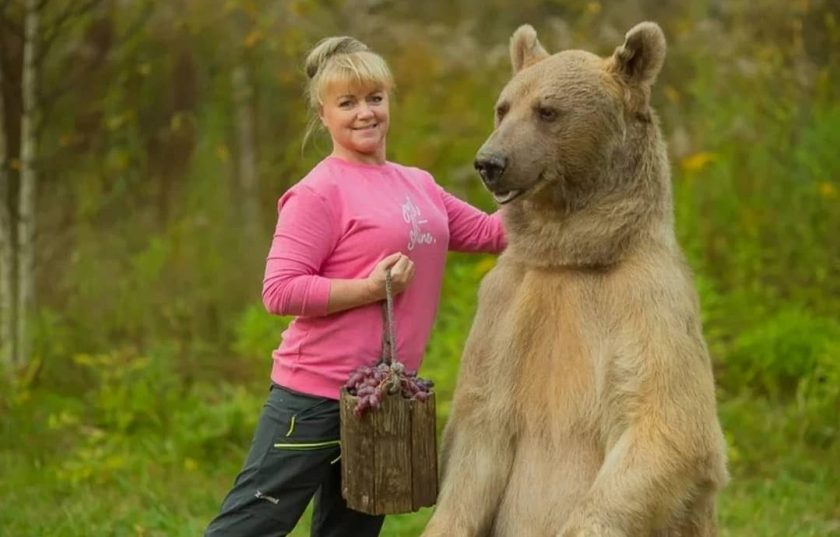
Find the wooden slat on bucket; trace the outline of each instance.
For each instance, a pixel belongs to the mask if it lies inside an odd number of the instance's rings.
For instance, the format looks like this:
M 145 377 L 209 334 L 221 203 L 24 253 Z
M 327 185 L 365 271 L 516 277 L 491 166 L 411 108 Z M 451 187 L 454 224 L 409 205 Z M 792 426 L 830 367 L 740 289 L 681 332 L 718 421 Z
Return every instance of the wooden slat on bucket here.
M 411 419 L 409 404 L 398 395 L 386 397 L 381 408 L 370 413 L 373 432 L 375 436 L 374 486 L 377 493 L 375 503 L 377 512 L 390 513 L 411 512 L 413 504 L 412 498 Z
M 436 409 L 434 393 L 429 397 L 425 402 L 411 401 L 413 410 L 411 423 L 412 429 L 412 468 L 425 469 L 423 474 L 413 476 L 412 482 L 413 486 L 412 496 L 413 500 L 413 512 L 423 507 L 435 505 L 438 491 L 437 469 L 436 430 L 435 420 L 436 414 Z
M 370 513 L 376 510 L 375 501 L 374 466 L 369 462 L 373 460 L 374 452 L 374 437 L 367 433 L 371 422 L 369 414 L 360 419 L 355 417 L 353 410 L 356 398 L 342 390 L 340 404 L 342 479 L 343 495 L 351 508 L 366 513 Z

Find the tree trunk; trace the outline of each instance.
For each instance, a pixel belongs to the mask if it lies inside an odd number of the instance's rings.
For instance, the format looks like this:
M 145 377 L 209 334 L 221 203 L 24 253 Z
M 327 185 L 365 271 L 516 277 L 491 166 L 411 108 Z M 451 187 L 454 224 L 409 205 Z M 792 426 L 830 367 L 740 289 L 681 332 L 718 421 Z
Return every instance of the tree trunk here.
M 251 241 L 257 240 L 260 235 L 259 193 L 256 166 L 253 112 L 253 89 L 247 68 L 243 65 L 237 65 L 233 71 L 232 78 L 236 118 L 238 154 L 238 162 L 237 171 L 241 201 L 241 212 L 246 240 Z
M 26 0 L 24 56 L 22 80 L 22 89 L 23 115 L 21 121 L 21 165 L 19 199 L 19 217 L 17 229 L 18 282 L 17 317 L 17 365 L 25 365 L 30 361 L 31 345 L 29 321 L 34 310 L 35 226 L 35 218 L 37 175 L 36 165 L 37 151 L 37 135 L 40 106 L 37 100 L 37 44 L 39 28 L 39 0 Z
M 14 363 L 16 349 L 15 310 L 15 302 L 14 269 L 15 265 L 13 223 L 11 212 L 11 189 L 10 185 L 11 175 L 8 168 L 7 145 L 7 139 L 5 129 L 5 108 L 2 88 L 4 84 L 3 64 L 0 60 L 0 367 L 4 366 L 10 371 Z

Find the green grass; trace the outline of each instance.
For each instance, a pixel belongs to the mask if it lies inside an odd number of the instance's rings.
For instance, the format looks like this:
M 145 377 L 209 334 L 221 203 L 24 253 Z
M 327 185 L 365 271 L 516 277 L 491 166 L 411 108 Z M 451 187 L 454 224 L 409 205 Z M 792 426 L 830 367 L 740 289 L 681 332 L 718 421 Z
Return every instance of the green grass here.
M 826 537 L 840 534 L 840 445 L 817 446 L 796 438 L 788 432 L 796 426 L 796 410 L 785 406 L 773 406 L 759 399 L 738 399 L 724 402 L 719 409 L 729 445 L 732 481 L 718 499 L 721 537 Z
M 4 417 L 4 440 L 0 456 L 0 502 L 0 534 L 11 536 L 75 537 L 136 536 L 186 537 L 200 535 L 235 476 L 248 443 L 245 438 L 225 442 L 211 459 L 171 456 L 180 450 L 173 443 L 189 434 L 166 437 L 152 433 L 131 438 L 112 453 L 111 463 L 93 467 L 109 457 L 90 462 L 93 471 L 88 475 L 71 477 L 67 470 L 68 461 L 76 458 L 74 441 L 64 442 L 54 429 L 31 422 L 21 426 L 28 434 L 16 437 L 10 427 L 27 419 L 43 419 L 44 413 L 33 404 Z M 730 445 L 732 482 L 718 500 L 722 537 L 824 537 L 840 535 L 840 447 L 835 444 L 815 445 L 790 436 L 795 429 L 796 410 L 788 406 L 772 405 L 760 399 L 734 398 L 722 404 L 720 412 Z M 415 514 L 387 517 L 383 537 L 418 536 L 431 512 L 429 508 Z M 308 536 L 308 511 L 292 536 Z M 258 406 L 263 393 L 254 393 L 245 404 Z

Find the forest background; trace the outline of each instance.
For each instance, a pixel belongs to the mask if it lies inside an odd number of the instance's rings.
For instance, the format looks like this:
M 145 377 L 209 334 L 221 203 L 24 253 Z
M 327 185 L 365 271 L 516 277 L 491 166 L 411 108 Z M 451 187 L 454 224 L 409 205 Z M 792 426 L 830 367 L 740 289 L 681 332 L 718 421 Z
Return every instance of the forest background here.
M 475 152 L 492 129 L 493 102 L 510 75 L 507 41 L 519 23 L 533 23 L 547 49 L 582 48 L 607 56 L 639 20 L 656 20 L 670 41 L 667 61 L 652 95 L 671 153 L 678 236 L 696 276 L 707 339 L 716 371 L 720 415 L 726 433 L 733 480 L 718 502 L 723 536 L 840 536 L 840 83 L 840 11 L 836 0 L 634 0 L 618 2 L 571 0 L 322 0 L 257 1 L 253 0 L 0 0 L 0 322 L 0 477 L 0 534 L 7 536 L 200 536 L 242 464 L 267 389 L 271 354 L 288 319 L 265 314 L 260 299 L 262 272 L 276 217 L 276 199 L 330 150 L 324 135 L 301 148 L 307 119 L 303 96 L 303 55 L 323 36 L 348 33 L 365 41 L 389 61 L 397 77 L 388 159 L 430 170 L 449 191 L 488 211 L 494 207 L 471 166 Z M 494 257 L 450 255 L 438 318 L 422 373 L 438 382 L 439 425 L 445 422 L 463 343 L 474 312 L 477 285 Z M 416 536 L 430 513 L 389 517 L 383 536 Z M 305 519 L 295 536 L 308 535 Z

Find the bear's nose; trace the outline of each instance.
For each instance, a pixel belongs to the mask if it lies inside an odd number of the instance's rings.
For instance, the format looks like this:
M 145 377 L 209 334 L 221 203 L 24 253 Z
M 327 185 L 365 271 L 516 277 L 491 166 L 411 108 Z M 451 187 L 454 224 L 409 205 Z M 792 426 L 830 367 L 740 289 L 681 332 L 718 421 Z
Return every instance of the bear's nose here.
M 474 162 L 474 166 L 479 173 L 483 181 L 488 188 L 493 188 L 496 184 L 498 180 L 503 174 L 506 167 L 506 158 L 498 155 L 479 155 Z

